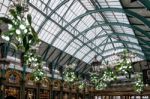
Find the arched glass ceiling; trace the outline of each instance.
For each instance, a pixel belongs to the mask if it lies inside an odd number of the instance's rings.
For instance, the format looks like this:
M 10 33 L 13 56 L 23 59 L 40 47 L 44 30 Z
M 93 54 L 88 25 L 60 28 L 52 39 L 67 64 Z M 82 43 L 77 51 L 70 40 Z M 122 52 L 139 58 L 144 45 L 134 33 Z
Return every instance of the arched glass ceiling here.
M 91 27 L 105 23 L 112 22 L 122 23 L 129 24 L 129 22 L 127 18 L 125 13 L 123 13 L 112 11 L 101 12 L 91 13 L 69 24 L 72 20 L 81 15 L 91 10 L 95 10 L 103 8 L 111 8 L 113 7 L 118 8 L 122 8 L 121 4 L 120 4 L 119 0 L 29 0 L 29 9 L 30 7 L 29 14 L 30 12 L 33 18 L 33 25 L 39 34 L 40 39 L 47 43 L 52 45 L 57 48 L 84 61 L 84 62 L 89 63 L 91 62 L 94 55 L 98 55 L 99 60 L 103 58 L 107 61 L 111 61 L 115 60 L 116 56 L 112 55 L 114 51 L 118 52 L 122 52 L 124 49 L 129 48 L 130 51 L 140 54 L 141 56 L 145 56 L 144 55 L 137 39 L 132 28 L 127 27 L 123 25 L 111 25 L 111 24 L 99 26 L 94 28 L 91 28 Z M 6 13 L 8 12 L 8 8 L 10 5 L 10 1 L 8 0 L 1 0 L 0 3 L 0 12 L 2 13 Z M 144 59 L 144 57 L 135 57 L 137 58 L 133 61 L 138 61 Z

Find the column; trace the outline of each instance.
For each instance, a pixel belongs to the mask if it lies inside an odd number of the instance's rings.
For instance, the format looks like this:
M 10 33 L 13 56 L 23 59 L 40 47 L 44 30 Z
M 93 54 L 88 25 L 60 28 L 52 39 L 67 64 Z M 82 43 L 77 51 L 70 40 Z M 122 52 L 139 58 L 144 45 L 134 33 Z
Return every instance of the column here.
M 25 80 L 22 79 L 20 82 L 20 97 L 21 99 L 25 99 Z
M 20 95 L 21 99 L 25 99 L 25 82 L 26 78 L 25 80 L 26 74 L 26 65 L 24 65 L 24 53 L 21 53 L 21 65 L 23 69 L 22 74 L 22 78 L 20 84 L 20 89 L 21 87 L 20 91 Z
M 55 99 L 55 93 L 53 89 L 53 85 L 54 75 L 54 70 L 55 64 L 54 63 L 50 63 L 50 70 L 52 77 L 51 78 L 52 82 L 51 89 L 51 99 Z
M 36 95 L 36 99 L 40 99 L 40 87 L 41 83 L 39 82 L 36 83 L 37 87 L 37 88 L 36 92 L 37 90 Z
M 63 83 L 62 81 L 60 88 L 60 99 L 63 99 Z

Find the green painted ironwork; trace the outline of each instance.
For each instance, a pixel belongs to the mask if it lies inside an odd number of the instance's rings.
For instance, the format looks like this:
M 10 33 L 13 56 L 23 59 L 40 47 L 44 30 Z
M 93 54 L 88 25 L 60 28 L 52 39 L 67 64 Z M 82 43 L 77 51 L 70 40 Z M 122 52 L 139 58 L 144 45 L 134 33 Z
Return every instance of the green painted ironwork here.
M 67 55 L 66 53 L 59 61 L 59 63 L 62 62 L 63 58 L 64 60 Z
M 93 38 L 89 40 L 91 41 L 86 42 L 87 44 L 90 43 L 90 42 L 95 40 L 101 38 L 109 36 L 113 38 L 113 36 L 120 36 L 129 37 L 135 39 L 136 39 L 135 35 L 129 34 L 125 33 L 127 34 L 123 33 L 113 32 L 115 33 L 108 34 L 110 35 L 105 34 L 98 36 L 97 36 Z M 137 36 L 137 38 L 143 40 L 141 41 L 146 41 L 142 38 L 139 38 L 142 36 Z
M 56 48 L 52 51 L 54 52 L 51 52 L 51 53 L 46 59 L 47 62 L 49 58 L 53 55 L 56 50 Z
M 128 48 L 129 50 L 133 50 L 136 55 L 140 58 L 145 59 L 144 55 L 140 54 L 141 53 L 136 53 L 136 51 L 141 51 L 135 48 L 129 47 Z M 81 67 L 80 70 L 82 70 L 82 73 L 85 73 L 85 70 L 87 73 L 87 69 L 91 68 L 90 67 L 90 65 L 86 66 L 87 67 Z M 111 54 L 103 57 L 105 57 L 105 59 L 109 57 L 115 55 L 113 53 Z M 110 49 L 105 50 L 105 54 L 106 53 L 115 49 L 112 48 Z M 126 49 L 123 47 L 116 47 L 116 49 Z M 91 61 L 92 63 L 92 58 L 89 63 L 90 64 Z M 100 54 L 101 54 L 101 53 L 100 52 Z
M 148 20 L 145 19 L 141 16 L 140 16 L 137 14 L 131 11 L 126 10 L 125 12 L 123 9 L 119 10 L 121 8 L 114 8 L 116 9 L 112 8 L 106 8 L 108 9 L 103 11 L 114 11 L 115 9 L 115 12 L 119 12 L 126 13 L 129 15 L 133 16 L 137 18 L 143 22 L 147 25 L 150 26 Z M 90 11 L 86 12 L 86 14 L 85 15 L 81 15 L 79 19 L 79 17 L 79 16 L 74 19 L 70 22 L 69 22 L 68 26 L 65 26 L 66 27 L 67 27 L 71 24 L 76 21 L 77 20 L 82 18 L 87 15 L 89 15 L 87 13 L 91 12 L 91 13 L 104 12 L 102 11 L 98 11 L 100 10 L 99 8 L 97 12 L 97 9 L 96 12 Z M 63 26 L 62 30 L 65 30 L 66 32 L 66 30 Z M 62 26 L 57 25 L 60 27 Z M 104 9 L 103 7 L 102 9 Z M 48 19 L 50 19 L 49 17 Z M 132 12 L 132 13 L 131 14 L 131 12 Z M 55 23 L 55 22 L 54 21 L 54 23 Z M 69 33 L 69 32 L 68 31 L 68 33 Z M 71 23 L 71 22 L 72 22 L 72 23 Z
M 107 12 L 111 11 L 116 12 L 124 13 L 128 15 L 132 16 L 138 19 L 143 22 L 143 23 L 149 27 L 150 27 L 150 21 L 145 18 L 142 16 L 134 12 L 127 9 L 117 8 L 100 8 L 102 9 L 90 10 L 83 14 L 78 16 L 68 23 L 65 27 L 65 28 L 69 26 L 69 24 L 71 24 L 78 20 L 79 19 L 84 17 L 90 14 L 94 13 L 103 12 Z
M 71 25 L 69 24 L 71 24 L 80 19 L 81 19 L 86 16 L 93 13 L 102 12 L 112 11 L 115 12 L 125 13 L 138 19 L 148 26 L 149 28 L 150 26 L 150 21 L 147 20 L 147 19 L 140 15 L 132 11 L 126 9 L 116 8 L 102 8 L 100 9 L 88 11 L 85 13 L 81 15 L 79 15 L 79 16 L 75 18 L 71 21 L 65 26 L 63 27 L 66 28 L 69 26 Z M 57 35 L 57 37 L 60 35 L 63 30 L 63 28 Z
M 98 45 L 100 45 L 103 44 L 105 41 L 106 40 L 106 43 L 109 43 L 108 42 L 109 39 L 108 38 L 106 39 L 104 41 L 100 44 Z M 103 53 L 106 47 L 106 45 L 108 44 L 105 44 L 103 48 L 102 53 Z M 88 53 L 84 55 L 81 60 L 83 60 L 87 55 L 88 54 L 90 53 Z M 82 67 L 78 68 L 78 72 L 80 72 L 81 69 L 80 68 Z M 89 51 L 92 52 L 92 50 Z M 94 48 L 93 47 L 93 49 L 94 49 Z M 93 61 L 93 58 L 92 59 Z M 81 71 L 81 73 L 82 73 L 82 72 Z
M 56 24 L 56 25 L 64 30 L 69 33 L 71 32 L 69 31 L 65 28 L 63 27 L 54 20 L 49 17 L 47 18 Z M 46 16 L 48 16 L 40 10 L 32 4 L 30 2 L 29 5 L 35 9 L 43 15 Z M 73 37 L 75 36 L 73 34 L 69 34 Z M 77 38 L 78 40 L 82 42 L 81 40 Z M 87 46 L 90 48 L 90 46 L 88 44 Z M 93 51 L 98 54 L 95 50 Z M 76 31 L 78 31 L 77 29 Z M 57 37 L 56 35 L 55 37 Z M 103 56 L 102 55 L 102 57 L 103 57 Z
M 42 28 L 47 21 L 48 21 L 49 17 L 51 17 L 54 13 L 55 12 L 62 6 L 70 0 L 65 0 L 62 2 L 54 9 L 52 11 L 49 15 L 47 15 L 45 19 L 42 23 L 37 31 L 39 33 Z
M 92 29 L 95 28 L 102 26 L 107 26 L 107 24 L 111 25 L 120 26 L 124 26 L 130 28 L 131 28 L 142 33 L 148 37 L 150 38 L 150 35 L 143 30 L 135 26 L 130 25 L 128 24 L 116 22 L 110 22 L 108 23 L 103 23 L 99 25 L 91 26 L 93 27 L 88 28 L 82 32 L 81 31 L 82 34 L 87 32 Z M 74 54 L 75 55 L 78 51 L 84 47 L 85 46 L 81 46 Z M 150 43 L 148 42 L 144 42 L 149 45 L 150 45 Z M 78 37 L 81 35 L 79 34 L 76 36 Z M 70 44 L 73 40 L 72 40 L 68 43 Z M 132 43 L 135 44 L 138 46 L 138 44 L 136 43 Z M 101 46 L 97 46 L 94 48 L 96 48 Z M 127 35 L 129 34 L 125 34 L 123 35 Z M 145 39 L 141 39 L 139 40 L 143 40 Z M 131 37 L 133 37 L 132 35 Z M 125 43 L 124 41 L 123 43 Z M 129 35 L 129 37 L 130 37 L 130 36 Z M 136 35 L 136 37 L 137 37 L 137 36 Z M 138 36 L 138 38 L 139 38 L 139 37 Z M 120 40 L 120 42 L 121 42 L 121 41 Z
M 101 9 L 102 7 L 97 0 L 93 1 L 91 1 L 95 8 L 96 10 L 97 8 Z M 105 15 L 104 14 L 99 12 L 99 13 L 103 18 L 105 22 L 109 22 Z M 112 32 L 115 32 L 114 28 L 110 25 L 109 26 Z M 115 47 L 112 41 L 112 38 L 108 36 L 110 39 L 110 40 L 112 43 L 113 48 L 115 49 Z M 120 41 L 120 38 L 118 36 L 117 37 Z M 123 46 L 125 46 L 124 43 Z M 106 33 L 108 34 L 107 31 Z M 103 27 L 102 26 L 102 28 L 103 28 Z
M 45 60 L 48 53 L 52 46 L 49 44 L 47 48 L 43 51 L 42 56 L 43 56 L 43 60 Z
M 132 11 L 126 9 L 116 8 L 102 8 L 102 9 L 87 11 L 86 13 L 79 16 L 74 19 L 70 22 L 69 23 L 68 25 L 65 26 L 65 28 L 69 26 L 69 24 L 73 24 L 72 23 L 81 18 L 83 18 L 83 17 L 92 13 L 103 12 L 108 11 L 121 12 L 125 12 L 125 13 L 135 17 L 142 21 L 143 22 L 149 27 L 150 27 L 150 21 L 149 21 L 140 15 Z M 78 37 L 76 37 L 72 40 L 71 40 L 68 45 L 70 44 L 70 42 L 71 42 L 76 38 Z M 142 31 L 141 30 L 140 27 L 138 30 Z M 132 26 L 132 28 L 134 27 L 137 28 L 135 26 Z M 129 26 L 125 25 L 128 27 L 130 27 L 130 24 Z M 83 32 L 79 33 L 82 34 L 83 34 Z M 85 33 L 88 31 L 84 31 Z M 150 37 L 150 35 L 147 36 Z M 148 33 L 143 33 L 146 34 Z M 107 25 L 109 25 L 108 23 Z
M 63 64 L 63 66 L 67 64 L 69 60 L 70 62 L 73 57 L 74 56 L 70 56 Z
M 132 45 L 133 44 L 133 45 L 139 46 L 139 44 L 138 43 L 130 42 L 130 41 L 124 41 L 122 40 L 122 41 L 113 41 L 114 45 L 115 43 L 125 43 L 125 44 L 131 44 Z M 81 59 L 82 60 L 90 53 L 92 52 L 92 50 L 88 51 Z M 105 43 L 98 46 L 101 47 L 107 45 L 107 44 L 111 44 L 111 42 Z M 144 44 L 140 46 L 144 46 Z M 94 49 L 95 47 L 93 48 Z M 139 51 L 142 52 L 142 51 Z M 145 43 L 147 43 L 145 42 Z M 145 44 L 146 45 L 146 44 Z M 125 47 L 126 48 L 126 47 Z
M 138 0 L 149 10 L 150 10 L 150 0 Z

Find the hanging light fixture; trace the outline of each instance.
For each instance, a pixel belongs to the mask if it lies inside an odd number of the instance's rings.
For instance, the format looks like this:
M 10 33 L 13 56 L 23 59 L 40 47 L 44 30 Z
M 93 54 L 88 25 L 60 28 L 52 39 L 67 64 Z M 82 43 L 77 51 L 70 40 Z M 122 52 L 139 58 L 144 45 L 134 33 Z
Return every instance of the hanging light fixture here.
M 97 56 L 95 54 L 93 62 L 91 64 L 92 68 L 92 72 L 100 72 L 103 67 L 101 66 L 102 62 L 97 60 Z

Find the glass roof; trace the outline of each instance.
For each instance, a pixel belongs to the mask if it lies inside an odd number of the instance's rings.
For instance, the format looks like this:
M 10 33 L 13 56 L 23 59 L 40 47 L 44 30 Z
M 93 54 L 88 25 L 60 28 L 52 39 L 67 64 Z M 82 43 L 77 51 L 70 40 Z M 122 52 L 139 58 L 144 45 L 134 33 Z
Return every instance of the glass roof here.
M 118 8 L 122 8 L 121 3 L 117 0 L 29 0 L 29 14 L 30 12 L 33 18 L 33 25 L 35 29 L 39 34 L 40 39 L 69 54 L 72 55 L 77 58 L 82 60 L 87 63 L 91 63 L 92 59 L 93 59 L 94 55 L 98 55 L 98 60 L 104 59 L 106 61 L 110 61 L 110 62 L 116 59 L 116 55 L 113 55 L 114 51 L 117 52 L 121 52 L 125 49 L 128 48 L 130 52 L 138 53 L 139 57 L 137 57 L 132 61 L 138 61 L 144 59 L 144 55 L 139 45 L 138 41 L 135 37 L 134 31 L 130 28 L 122 25 L 110 25 L 105 23 L 113 23 L 113 22 L 129 24 L 129 22 L 125 13 L 121 13 L 112 11 L 108 11 L 86 14 L 89 10 L 90 11 L 102 8 L 111 8 L 113 7 Z M 0 3 L 0 16 L 4 15 L 1 13 L 8 13 L 8 7 L 10 6 L 11 2 L 8 0 L 1 0 Z M 75 19 L 79 16 L 84 14 L 86 15 L 77 19 Z M 133 36 L 128 36 L 131 35 Z

